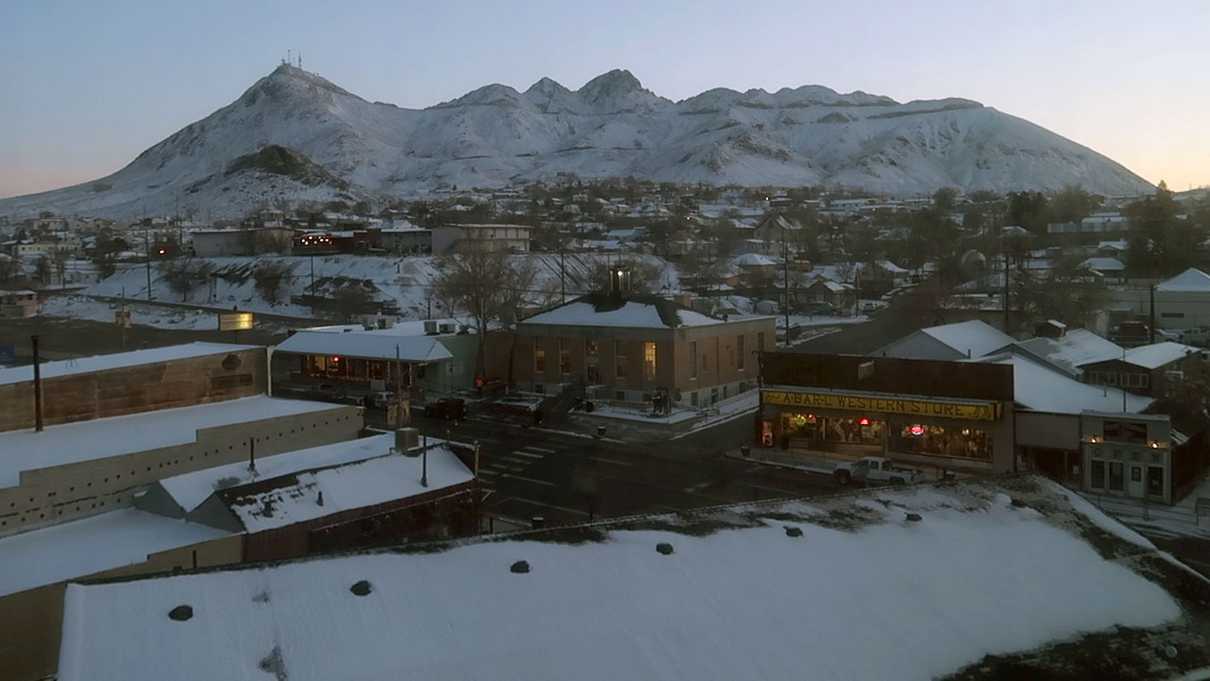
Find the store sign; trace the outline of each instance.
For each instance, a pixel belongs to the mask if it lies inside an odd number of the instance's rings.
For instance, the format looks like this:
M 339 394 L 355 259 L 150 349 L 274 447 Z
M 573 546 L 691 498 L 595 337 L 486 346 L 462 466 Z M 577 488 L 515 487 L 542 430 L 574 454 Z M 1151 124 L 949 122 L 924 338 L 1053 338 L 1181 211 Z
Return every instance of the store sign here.
M 219 313 L 219 331 L 230 331 L 249 330 L 253 328 L 254 324 L 254 315 L 250 312 Z
M 947 402 L 833 393 L 790 392 L 784 391 L 763 391 L 764 404 L 856 411 L 971 420 L 994 421 L 999 419 L 999 404 L 990 402 Z

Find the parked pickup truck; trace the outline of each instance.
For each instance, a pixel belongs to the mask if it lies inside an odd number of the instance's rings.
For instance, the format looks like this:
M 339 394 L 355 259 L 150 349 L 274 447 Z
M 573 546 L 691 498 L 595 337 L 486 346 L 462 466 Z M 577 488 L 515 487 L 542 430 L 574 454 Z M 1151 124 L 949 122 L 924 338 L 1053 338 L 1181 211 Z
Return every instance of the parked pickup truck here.
M 830 474 L 842 485 L 847 485 L 854 481 L 866 483 L 876 482 L 898 484 L 904 484 L 914 482 L 920 479 L 922 473 L 915 469 L 896 465 L 886 457 L 868 456 L 854 461 L 835 459 L 814 458 L 800 468 L 826 474 Z

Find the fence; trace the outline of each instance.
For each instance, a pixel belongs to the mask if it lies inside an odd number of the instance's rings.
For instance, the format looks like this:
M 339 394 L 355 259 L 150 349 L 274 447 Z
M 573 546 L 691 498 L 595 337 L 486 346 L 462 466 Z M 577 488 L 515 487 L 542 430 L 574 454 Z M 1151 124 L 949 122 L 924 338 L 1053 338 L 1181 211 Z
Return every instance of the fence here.
M 1112 515 L 1140 518 L 1147 521 L 1172 521 L 1200 527 L 1204 521 L 1210 530 L 1210 498 L 1195 498 L 1192 506 L 1159 504 L 1143 499 L 1099 494 L 1081 491 L 1080 494 L 1093 503 L 1101 510 Z

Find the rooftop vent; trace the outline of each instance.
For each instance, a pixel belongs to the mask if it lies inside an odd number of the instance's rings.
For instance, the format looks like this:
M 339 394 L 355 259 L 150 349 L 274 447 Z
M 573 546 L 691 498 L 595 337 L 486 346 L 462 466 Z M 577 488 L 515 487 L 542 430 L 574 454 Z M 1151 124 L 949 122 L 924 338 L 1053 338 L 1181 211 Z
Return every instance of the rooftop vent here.
M 513 563 L 510 567 L 510 572 L 517 574 L 526 574 L 530 572 L 530 566 L 527 561 L 521 560 Z
M 784 528 L 786 536 L 795 538 L 803 536 L 802 528 L 790 526 L 785 526 Z
M 188 605 L 183 604 L 175 607 L 168 613 L 171 620 L 178 621 L 186 621 L 192 618 L 193 614 L 193 609 Z
M 919 522 L 922 520 L 922 516 L 916 513 L 906 513 L 906 520 L 910 522 Z
M 406 453 L 420 446 L 419 433 L 417 428 L 402 428 L 395 431 L 395 443 L 394 448 L 397 452 Z
M 670 555 L 674 553 L 674 548 L 672 544 L 664 542 L 660 542 L 662 543 L 658 543 L 656 548 L 658 553 L 665 556 Z
M 357 596 L 361 597 L 369 595 L 372 591 L 372 585 L 366 580 L 360 580 L 352 585 L 350 588 L 351 593 Z

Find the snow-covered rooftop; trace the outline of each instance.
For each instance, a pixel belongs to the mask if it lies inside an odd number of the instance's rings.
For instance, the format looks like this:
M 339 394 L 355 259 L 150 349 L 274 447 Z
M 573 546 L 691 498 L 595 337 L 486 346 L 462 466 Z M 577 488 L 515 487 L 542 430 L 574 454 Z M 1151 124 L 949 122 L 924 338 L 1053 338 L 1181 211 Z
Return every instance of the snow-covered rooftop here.
M 1162 342 L 1133 348 L 1126 351 L 1124 362 L 1147 369 L 1155 369 L 1184 358 L 1189 354 L 1203 352 L 1198 348 L 1171 341 Z
M 528 325 L 561 325 L 638 328 L 668 328 L 672 326 L 665 320 L 656 304 L 637 301 L 626 301 L 620 305 L 599 308 L 590 301 L 580 300 L 567 303 L 525 319 L 522 323 Z M 705 326 L 727 323 L 721 320 L 687 309 L 674 309 L 679 322 L 674 326 Z M 668 300 L 669 307 L 675 305 Z
M 451 359 L 452 355 L 436 338 L 429 336 L 391 334 L 369 331 L 352 331 L 344 333 L 335 333 L 324 331 L 299 331 L 277 346 L 276 351 L 306 354 L 333 355 L 370 359 L 391 360 L 398 359 L 410 362 L 427 362 Z
M 971 357 L 979 357 L 1003 347 L 1015 341 L 1012 337 L 979 320 L 968 321 L 955 323 L 921 329 L 921 332 L 941 342 L 954 350 L 964 354 L 969 353 Z
M 223 536 L 227 533 L 210 527 L 127 508 L 0 539 L 0 596 L 141 562 L 150 554 Z
M 1002 355 L 979 360 L 1012 365 L 1014 380 L 1014 401 L 1027 409 L 1039 412 L 1065 414 L 1079 414 L 1085 411 L 1094 411 L 1139 413 L 1153 402 L 1152 398 L 1132 394 L 1115 388 L 1085 384 L 1027 357 L 1012 355 Z
M 411 497 L 467 483 L 473 480 L 473 474 L 446 445 L 441 444 L 427 447 L 427 464 L 422 463 L 422 457 L 384 453 L 393 441 L 393 435 L 372 437 L 384 451 L 373 458 L 333 466 L 283 479 L 282 485 L 231 499 L 230 507 L 249 533 L 272 529 L 349 510 L 382 504 L 393 500 Z M 421 485 L 422 466 L 427 466 L 427 485 Z M 320 493 L 323 498 L 323 506 L 317 503 Z
M 220 402 L 49 426 L 41 434 L 29 429 L 0 433 L 0 487 L 19 485 L 19 472 L 99 459 L 163 447 L 195 442 L 197 430 L 207 428 L 338 408 L 328 403 L 273 398 L 262 395 Z
M 691 517 L 668 516 L 579 530 L 578 541 L 560 542 L 556 533 L 448 545 L 444 550 L 401 553 L 388 551 L 227 570 L 67 587 L 58 677 L 62 681 L 130 681 L 168 668 L 178 681 L 288 677 L 292 681 L 428 678 L 612 681 L 619 679 L 731 679 L 766 680 L 931 679 L 949 675 L 990 655 L 1027 651 L 1119 626 L 1144 628 L 1166 625 L 1181 617 L 1181 606 L 1164 588 L 1120 562 L 1105 558 L 1079 534 L 1090 525 L 1106 527 L 1110 541 L 1141 543 L 1131 550 L 1155 548 L 1078 498 L 1042 492 L 1047 513 L 1012 505 L 1010 497 L 989 483 L 883 491 L 807 504 L 794 502 L 730 507 Z M 167 612 L 181 604 L 192 606 L 191 620 L 171 621 Z M 371 592 L 357 597 L 349 588 L 365 579 Z M 510 564 L 527 560 L 529 573 L 512 573 Z M 672 554 L 656 552 L 660 542 L 671 544 Z M 908 511 L 921 514 L 921 522 L 905 521 Z
M 287 452 L 256 459 L 256 476 L 250 472 L 247 460 L 208 468 L 163 479 L 159 483 L 184 512 L 191 512 L 221 486 L 230 487 L 298 472 L 349 463 L 387 454 L 394 442 L 392 435 L 380 435 Z
M 1123 272 L 1126 268 L 1125 264 L 1116 258 L 1110 257 L 1092 257 L 1083 261 L 1080 265 L 1081 268 L 1104 272 Z
M 1123 357 L 1124 348 L 1086 329 L 1074 329 L 1065 332 L 1060 338 L 1037 337 L 1016 342 L 1009 346 L 1018 348 L 1053 365 L 1070 376 L 1080 376 L 1079 366 Z
M 1210 292 L 1210 275 L 1196 268 L 1190 268 L 1179 274 L 1156 285 L 1156 292 Z
M 194 358 L 258 348 L 262 346 L 199 342 L 178 345 L 48 362 L 41 363 L 40 374 L 43 379 L 102 371 L 134 366 Z M 0 369 L 0 384 L 9 384 L 33 380 L 33 366 Z

